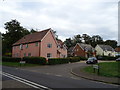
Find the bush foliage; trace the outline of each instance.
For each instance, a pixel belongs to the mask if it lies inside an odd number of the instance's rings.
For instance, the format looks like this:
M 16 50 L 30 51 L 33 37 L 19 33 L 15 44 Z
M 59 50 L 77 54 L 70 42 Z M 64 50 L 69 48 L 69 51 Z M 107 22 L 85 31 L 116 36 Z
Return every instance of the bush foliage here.
M 48 60 L 48 64 L 51 65 L 60 64 L 69 63 L 69 59 L 67 58 L 49 58 Z
M 106 56 L 97 56 L 97 59 L 100 60 L 115 60 L 119 57 Z
M 20 58 L 16 58 L 3 56 L 2 59 L 3 62 L 18 62 L 22 59 Z
M 36 64 L 45 65 L 46 63 L 46 58 L 42 57 L 23 57 L 23 61 L 26 61 L 26 63 Z
M 80 57 L 71 57 L 69 58 L 69 62 L 73 63 L 71 62 L 76 62 L 80 61 Z
M 80 58 L 78 57 L 69 57 L 67 58 L 50 58 L 48 59 L 48 63 L 49 65 L 62 64 L 72 62 L 70 63 L 75 62 L 81 61 L 80 60 Z

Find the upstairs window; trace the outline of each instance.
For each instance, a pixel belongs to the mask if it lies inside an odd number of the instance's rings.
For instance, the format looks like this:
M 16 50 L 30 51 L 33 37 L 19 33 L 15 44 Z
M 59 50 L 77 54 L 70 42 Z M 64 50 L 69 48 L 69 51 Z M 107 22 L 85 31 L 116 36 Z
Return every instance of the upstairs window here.
M 21 43 L 20 47 L 21 51 L 23 49 L 23 45 Z
M 37 43 L 36 41 L 35 46 L 38 46 L 38 42 Z
M 52 44 L 47 44 L 48 49 L 49 48 L 52 48 Z
M 26 44 L 26 48 L 28 48 L 28 44 Z

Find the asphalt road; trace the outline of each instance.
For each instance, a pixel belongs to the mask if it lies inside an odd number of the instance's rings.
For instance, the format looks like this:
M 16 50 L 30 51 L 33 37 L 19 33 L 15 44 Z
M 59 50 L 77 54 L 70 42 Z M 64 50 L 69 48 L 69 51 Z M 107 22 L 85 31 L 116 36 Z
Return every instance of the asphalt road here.
M 5 72 L 12 75 L 17 76 L 21 78 L 25 79 L 38 84 L 52 89 L 53 88 L 118 88 L 118 86 L 116 85 L 101 83 L 99 83 L 97 82 L 84 79 L 73 79 L 68 77 L 58 76 L 46 74 L 38 72 L 34 72 L 23 69 L 9 67 L 3 66 L 2 69 L 3 67 L 3 72 Z
M 10 78 L 3 75 L 2 76 L 2 88 L 33 88 L 30 86 L 25 84 Z

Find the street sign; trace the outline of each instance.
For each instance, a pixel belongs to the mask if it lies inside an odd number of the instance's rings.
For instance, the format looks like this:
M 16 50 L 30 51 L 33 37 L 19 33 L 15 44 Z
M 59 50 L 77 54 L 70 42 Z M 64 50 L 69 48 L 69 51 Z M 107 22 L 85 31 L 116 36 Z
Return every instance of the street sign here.
M 99 69 L 99 66 L 97 65 L 93 65 L 93 68 L 98 69 Z
M 27 62 L 23 61 L 20 61 L 20 64 L 25 64 Z

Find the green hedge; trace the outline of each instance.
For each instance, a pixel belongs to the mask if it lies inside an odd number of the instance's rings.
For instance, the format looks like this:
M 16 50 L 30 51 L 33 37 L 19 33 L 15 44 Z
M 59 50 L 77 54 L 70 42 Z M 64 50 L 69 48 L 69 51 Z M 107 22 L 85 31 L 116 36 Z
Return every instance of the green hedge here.
M 4 56 L 2 58 L 3 63 L 4 62 L 20 62 L 21 58 L 8 57 Z
M 80 60 L 87 60 L 88 58 L 80 56 L 80 58 L 79 56 Z
M 46 62 L 46 58 L 42 57 L 23 57 L 23 59 L 22 60 L 27 62 L 25 63 L 37 64 L 44 65 L 48 62 Z
M 97 55 L 97 59 L 100 60 L 115 60 L 119 57 L 117 57 L 105 56 L 100 56 L 102 57 L 98 56 Z
M 50 58 L 48 59 L 48 63 L 49 65 L 62 64 L 72 62 L 70 63 L 75 62 L 81 61 L 80 60 L 80 58 L 78 57 L 69 57 L 67 58 Z
M 80 57 L 71 57 L 69 58 L 69 62 L 73 63 L 71 62 L 76 62 L 80 61 Z
M 69 59 L 67 58 L 49 58 L 48 60 L 48 64 L 51 65 L 60 64 L 69 63 Z

